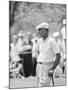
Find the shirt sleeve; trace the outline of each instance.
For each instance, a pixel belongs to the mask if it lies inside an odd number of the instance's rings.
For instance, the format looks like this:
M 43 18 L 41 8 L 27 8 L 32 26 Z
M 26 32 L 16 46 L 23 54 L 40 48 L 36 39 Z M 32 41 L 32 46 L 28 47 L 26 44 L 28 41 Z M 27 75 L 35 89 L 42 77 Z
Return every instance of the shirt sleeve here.
M 39 52 L 39 42 L 37 42 L 36 47 L 36 51 Z
M 39 42 L 37 42 L 35 48 L 35 52 L 36 58 L 38 58 L 39 52 Z
M 59 47 L 57 43 L 54 39 L 52 39 L 50 44 L 51 46 L 51 47 L 53 54 L 61 53 L 60 52 L 60 51 Z

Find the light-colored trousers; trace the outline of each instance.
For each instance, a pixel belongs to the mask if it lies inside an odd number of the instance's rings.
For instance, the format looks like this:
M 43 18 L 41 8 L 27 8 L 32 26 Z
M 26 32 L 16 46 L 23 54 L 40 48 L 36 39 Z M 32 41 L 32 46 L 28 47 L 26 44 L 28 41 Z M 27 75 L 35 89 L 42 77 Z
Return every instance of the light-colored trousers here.
M 37 84 L 37 86 L 40 87 L 49 87 L 51 82 L 51 79 L 48 75 L 49 70 L 50 70 L 53 65 L 53 62 L 47 62 L 49 63 L 39 64 L 38 62 L 36 70 L 37 76 L 37 81 L 38 79 Z

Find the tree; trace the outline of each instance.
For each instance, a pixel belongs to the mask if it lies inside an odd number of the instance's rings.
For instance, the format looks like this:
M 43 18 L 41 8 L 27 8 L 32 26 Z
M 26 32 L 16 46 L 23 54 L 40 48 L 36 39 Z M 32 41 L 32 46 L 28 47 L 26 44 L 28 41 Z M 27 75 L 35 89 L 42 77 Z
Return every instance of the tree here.
M 11 27 L 12 26 L 14 22 L 14 18 L 15 14 L 14 14 L 16 10 L 18 2 L 14 1 L 9 1 L 9 26 Z

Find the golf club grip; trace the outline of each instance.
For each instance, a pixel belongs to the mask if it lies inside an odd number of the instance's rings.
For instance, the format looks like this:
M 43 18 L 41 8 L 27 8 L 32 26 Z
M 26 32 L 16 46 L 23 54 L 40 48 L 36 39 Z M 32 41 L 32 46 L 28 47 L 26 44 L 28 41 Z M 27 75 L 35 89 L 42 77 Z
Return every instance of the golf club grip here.
M 52 80 L 52 83 L 54 87 L 54 79 L 52 74 L 52 78 L 51 76 Z

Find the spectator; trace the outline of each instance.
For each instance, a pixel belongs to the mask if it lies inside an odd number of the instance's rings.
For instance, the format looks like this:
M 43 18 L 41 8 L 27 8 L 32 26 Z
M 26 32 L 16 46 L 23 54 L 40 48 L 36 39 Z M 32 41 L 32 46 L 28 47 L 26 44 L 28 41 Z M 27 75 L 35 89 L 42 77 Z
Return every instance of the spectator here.
M 10 64 L 10 71 L 16 67 L 16 62 L 20 61 L 20 59 L 18 55 L 18 52 L 16 47 L 17 43 L 17 36 L 15 34 L 12 39 L 12 43 L 9 45 L 11 46 L 10 55 L 11 59 Z
M 63 23 L 63 25 L 60 32 L 61 36 L 61 57 L 62 55 L 61 60 L 61 65 L 63 73 L 64 74 L 66 66 L 66 20 L 64 18 Z
M 54 32 L 52 35 L 54 39 L 55 39 L 60 50 L 61 51 L 61 41 L 59 32 Z M 55 77 L 61 77 L 62 73 L 62 70 L 60 66 L 60 63 L 59 63 L 56 68 L 54 72 Z M 59 53 L 61 54 L 61 52 Z
M 32 73 L 33 71 L 33 76 L 36 76 L 36 71 L 37 59 L 37 54 L 36 49 L 38 38 L 39 37 L 34 37 L 32 40 L 33 45 L 32 50 L 32 56 L 33 60 L 32 58 L 33 66 L 33 70 Z
M 26 38 L 27 44 L 23 46 L 23 52 L 24 64 L 24 69 L 25 77 L 29 77 L 28 76 L 32 75 L 32 67 L 33 69 L 32 62 L 32 46 L 31 37 L 30 39 L 29 34 Z

